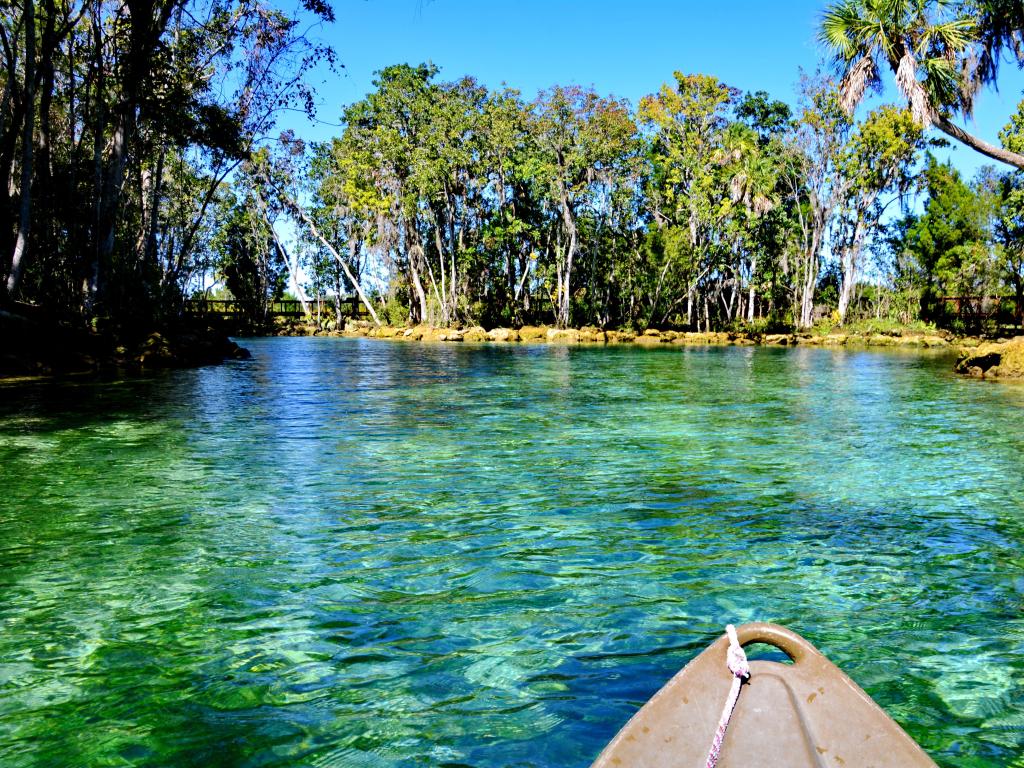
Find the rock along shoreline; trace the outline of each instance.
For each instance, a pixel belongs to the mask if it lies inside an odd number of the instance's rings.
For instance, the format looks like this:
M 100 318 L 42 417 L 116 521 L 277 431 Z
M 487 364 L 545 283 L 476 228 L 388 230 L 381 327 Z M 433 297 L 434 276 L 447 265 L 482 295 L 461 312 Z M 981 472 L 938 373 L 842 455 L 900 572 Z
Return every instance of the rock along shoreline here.
M 521 343 L 617 345 L 636 345 L 650 347 L 665 345 L 694 346 L 782 346 L 942 348 L 952 348 L 955 340 L 952 335 L 932 334 L 846 334 L 842 333 L 816 334 L 809 333 L 755 334 L 732 332 L 687 332 L 651 329 L 638 333 L 588 327 L 563 329 L 546 326 L 525 326 L 521 328 L 496 328 L 488 330 L 478 326 L 455 329 L 421 325 L 411 327 L 391 326 L 376 326 L 362 322 L 348 322 L 344 330 L 315 332 L 315 335 L 354 338 L 373 338 L 397 341 L 483 343 Z M 310 327 L 297 326 L 283 329 L 280 335 L 314 335 Z M 971 340 L 964 340 L 964 345 L 971 345 Z
M 562 329 L 545 326 L 527 326 L 517 329 L 500 327 L 488 330 L 478 326 L 457 329 L 420 325 L 411 327 L 377 326 L 362 322 L 348 322 L 344 330 L 319 332 L 315 335 L 355 338 L 372 338 L 401 342 L 448 342 L 506 344 L 627 345 L 657 347 L 666 345 L 687 346 L 739 346 L 884 348 L 914 350 L 945 350 L 958 353 L 955 373 L 976 378 L 1024 381 L 1024 336 L 991 342 L 974 337 L 957 337 L 950 333 L 919 333 L 902 331 L 890 334 L 826 333 L 755 334 L 731 332 L 686 332 L 649 329 L 640 333 L 600 329 L 592 327 Z M 314 335 L 312 328 L 307 326 L 303 334 L 294 326 L 278 335 Z
M 1007 341 L 983 343 L 972 349 L 961 351 L 954 370 L 958 373 L 978 378 L 996 380 L 1024 380 L 1024 335 Z

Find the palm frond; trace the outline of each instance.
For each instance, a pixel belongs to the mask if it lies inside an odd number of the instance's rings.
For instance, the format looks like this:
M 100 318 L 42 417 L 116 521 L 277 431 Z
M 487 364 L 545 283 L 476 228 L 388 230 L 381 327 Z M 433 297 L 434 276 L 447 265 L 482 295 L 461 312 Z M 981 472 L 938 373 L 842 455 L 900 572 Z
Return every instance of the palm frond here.
M 915 49 L 918 56 L 923 56 L 929 53 L 959 55 L 966 51 L 977 39 L 977 26 L 974 20 L 966 17 L 962 17 L 939 23 L 930 24 L 924 28 Z
M 912 53 L 908 51 L 900 59 L 896 74 L 896 83 L 900 90 L 907 100 L 915 123 L 923 127 L 928 127 L 932 122 L 932 109 L 928 95 L 921 83 L 917 78 L 917 63 Z
M 965 84 L 961 70 L 956 61 L 943 57 L 933 57 L 919 61 L 919 69 L 924 75 L 924 81 L 923 85 L 930 98 L 930 102 L 951 106 L 968 114 L 973 103 L 969 83 Z
M 841 107 L 847 115 L 852 115 L 856 108 L 861 102 L 868 87 L 877 82 L 878 74 L 874 59 L 871 55 L 863 55 L 853 66 L 848 68 L 839 85 L 839 98 Z
M 818 36 L 819 41 L 834 53 L 838 61 L 849 62 L 861 54 L 868 37 L 862 5 L 858 0 L 842 0 L 826 9 L 823 14 Z

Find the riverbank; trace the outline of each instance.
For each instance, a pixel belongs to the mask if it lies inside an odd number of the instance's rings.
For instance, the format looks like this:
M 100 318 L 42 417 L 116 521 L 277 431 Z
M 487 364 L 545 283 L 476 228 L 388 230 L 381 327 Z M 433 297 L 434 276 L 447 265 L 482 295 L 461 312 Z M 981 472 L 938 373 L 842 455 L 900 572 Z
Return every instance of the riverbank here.
M 1008 380 L 1024 380 L 1024 335 L 1007 341 L 984 343 L 973 349 L 962 351 L 955 367 L 957 373 L 983 379 Z
M 489 330 L 479 326 L 459 328 L 443 328 L 426 325 L 408 326 L 377 326 L 364 322 L 348 322 L 343 330 L 323 331 L 301 324 L 287 324 L 277 329 L 277 335 L 291 336 L 320 335 L 324 336 L 376 338 L 397 341 L 484 343 L 502 344 L 521 343 L 618 345 L 625 344 L 653 347 L 664 345 L 699 346 L 804 346 L 839 347 L 847 346 L 925 348 L 949 348 L 955 345 L 974 346 L 981 343 L 978 339 L 957 339 L 953 334 L 899 330 L 882 333 L 801 332 L 768 334 L 741 332 L 689 332 L 651 329 L 638 333 L 589 327 L 561 329 L 547 326 L 525 326 L 521 328 L 494 328 Z
M 135 373 L 164 368 L 187 368 L 220 363 L 227 359 L 245 359 L 250 356 L 248 352 L 230 339 L 222 330 L 204 324 L 184 323 L 149 333 L 116 334 L 70 324 L 34 313 L 31 307 L 21 311 L 0 308 L 0 338 L 5 339 L 0 354 L 0 378 L 31 376 L 90 374 L 111 370 Z

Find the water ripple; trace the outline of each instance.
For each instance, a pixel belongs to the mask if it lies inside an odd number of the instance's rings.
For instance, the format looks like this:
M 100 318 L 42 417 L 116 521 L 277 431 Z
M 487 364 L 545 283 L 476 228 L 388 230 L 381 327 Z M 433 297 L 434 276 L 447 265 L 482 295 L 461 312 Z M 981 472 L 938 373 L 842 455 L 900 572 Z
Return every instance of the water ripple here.
M 585 766 L 637 707 L 730 621 L 772 620 L 802 631 L 873 695 L 944 766 L 1009 765 L 1024 749 L 1024 436 L 1017 430 L 1024 389 L 954 379 L 944 357 L 830 350 L 713 349 L 661 350 L 395 345 L 364 340 L 253 339 L 254 361 L 133 381 L 19 384 L 5 389 L 0 414 L 0 457 L 6 490 L 0 501 L 0 763 L 4 766 L 474 766 Z

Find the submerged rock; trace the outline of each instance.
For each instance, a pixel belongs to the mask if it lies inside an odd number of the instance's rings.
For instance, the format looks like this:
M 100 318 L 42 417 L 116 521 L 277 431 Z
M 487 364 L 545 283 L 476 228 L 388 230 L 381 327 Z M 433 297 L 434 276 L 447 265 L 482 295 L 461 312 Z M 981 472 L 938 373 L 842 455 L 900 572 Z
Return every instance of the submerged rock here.
M 954 368 L 957 373 L 986 379 L 1009 379 L 1024 380 L 1024 335 L 1008 341 L 984 343 L 970 350 L 963 350 Z

